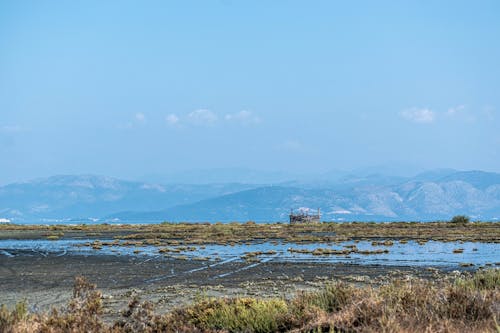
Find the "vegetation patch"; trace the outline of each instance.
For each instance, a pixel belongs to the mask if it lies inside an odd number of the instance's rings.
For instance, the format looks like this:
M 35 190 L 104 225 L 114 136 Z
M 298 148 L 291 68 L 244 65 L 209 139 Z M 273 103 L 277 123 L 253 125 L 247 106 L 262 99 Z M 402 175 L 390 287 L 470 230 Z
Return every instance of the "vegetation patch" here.
M 303 244 L 318 243 L 337 243 L 349 241 L 371 240 L 375 245 L 392 246 L 397 239 L 401 244 L 411 240 L 424 245 L 428 240 L 458 242 L 500 242 L 500 223 L 494 222 L 471 222 L 462 217 L 455 217 L 449 222 L 412 222 L 366 223 L 361 222 L 339 223 L 327 222 L 315 224 L 293 225 L 276 223 L 272 224 L 241 223 L 219 224 L 185 223 L 169 223 L 142 225 L 80 225 L 74 226 L 66 225 L 54 226 L 32 225 L 18 225 L 12 224 L 0 225 L 0 239 L 35 239 L 55 235 L 65 239 L 78 238 L 115 239 L 117 242 L 110 242 L 110 246 L 140 246 L 149 245 L 161 247 L 176 246 L 184 246 L 189 247 L 207 244 L 213 244 L 232 245 L 265 242 L 279 242 Z
M 500 269 L 488 269 L 451 280 L 430 281 L 417 279 L 393 280 L 380 287 L 361 287 L 341 282 L 329 282 L 316 291 L 300 292 L 293 298 L 271 298 L 265 299 L 244 297 L 234 298 L 215 298 L 201 297 L 191 305 L 175 308 L 166 313 L 157 313 L 152 302 L 142 302 L 137 298 L 132 298 L 127 309 L 123 309 L 121 318 L 111 323 L 103 320 L 102 296 L 95 286 L 82 278 L 76 278 L 73 296 L 68 305 L 61 310 L 55 309 L 47 313 L 28 313 L 26 303 L 21 302 L 11 311 L 4 306 L 0 307 L 0 332 L 107 332 L 111 333 L 126 332 L 465 332 L 494 332 L 499 330 L 498 320 L 500 315 Z

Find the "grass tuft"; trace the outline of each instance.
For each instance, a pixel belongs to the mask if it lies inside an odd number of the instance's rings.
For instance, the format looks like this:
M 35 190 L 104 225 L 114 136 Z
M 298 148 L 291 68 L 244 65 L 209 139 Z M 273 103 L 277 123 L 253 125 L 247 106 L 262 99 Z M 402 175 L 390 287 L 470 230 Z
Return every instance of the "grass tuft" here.
M 109 324 L 104 323 L 100 291 L 83 278 L 76 278 L 73 297 L 64 310 L 53 310 L 48 314 L 29 314 L 23 301 L 12 310 L 0 306 L 0 332 L 103 332 L 107 333 L 132 332 L 340 332 L 494 332 L 499 330 L 498 319 L 500 315 L 500 269 L 489 269 L 466 275 L 452 281 L 446 280 L 435 282 L 417 279 L 394 280 L 381 287 L 359 287 L 349 284 L 336 282 L 326 284 L 321 290 L 298 293 L 293 299 L 275 298 L 268 299 L 248 298 L 200 298 L 190 305 L 178 308 L 165 314 L 157 314 L 152 303 L 133 298 L 119 320 Z

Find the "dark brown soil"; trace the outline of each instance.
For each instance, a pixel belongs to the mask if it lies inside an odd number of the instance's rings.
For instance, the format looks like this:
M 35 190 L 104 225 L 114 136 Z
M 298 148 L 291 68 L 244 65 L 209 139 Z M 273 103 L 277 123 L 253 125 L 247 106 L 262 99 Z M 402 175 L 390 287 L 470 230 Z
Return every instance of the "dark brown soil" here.
M 381 284 L 389 277 L 419 276 L 426 278 L 434 278 L 442 274 L 440 270 L 413 267 L 308 263 L 299 263 L 272 261 L 264 263 L 249 263 L 238 261 L 216 263 L 174 259 L 165 257 L 92 255 L 88 256 L 76 255 L 35 254 L 31 252 L 17 252 L 15 257 L 0 256 L 0 303 L 11 306 L 24 298 L 32 311 L 47 311 L 50 307 L 63 305 L 70 297 L 75 276 L 85 276 L 103 291 L 105 307 L 110 319 L 116 317 L 134 294 L 153 302 L 157 311 L 164 311 L 174 306 L 187 303 L 202 294 L 210 296 L 223 296 L 248 295 L 266 297 L 279 296 L 292 297 L 297 290 L 310 289 L 323 284 L 326 280 L 339 279 L 361 284 Z

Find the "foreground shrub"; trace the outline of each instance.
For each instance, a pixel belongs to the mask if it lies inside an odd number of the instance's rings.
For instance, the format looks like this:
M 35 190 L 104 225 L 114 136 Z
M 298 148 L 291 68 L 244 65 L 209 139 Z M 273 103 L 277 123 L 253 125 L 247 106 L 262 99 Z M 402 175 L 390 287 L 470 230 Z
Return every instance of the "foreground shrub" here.
M 491 290 L 500 288 L 500 270 L 496 269 L 490 269 L 486 270 L 480 270 L 471 275 L 464 278 L 457 278 L 454 283 L 455 285 L 475 290 Z
M 298 296 L 295 303 L 300 302 L 304 303 L 303 306 L 307 307 L 314 306 L 326 312 L 332 312 L 341 310 L 346 304 L 348 304 L 354 300 L 359 292 L 354 286 L 341 282 L 339 283 L 333 283 L 325 285 L 321 291 L 310 293 L 303 293 Z
M 28 317 L 27 306 L 25 301 L 16 304 L 13 310 L 10 311 L 5 305 L 0 305 L 0 332 L 6 332 L 12 329 L 15 324 L 24 320 Z
M 113 326 L 113 331 L 120 332 L 151 332 L 158 331 L 158 322 L 159 318 L 154 313 L 154 305 L 150 302 L 140 302 L 138 297 L 135 296 L 128 304 L 128 309 L 122 312 L 122 319 L 118 320 Z
M 75 332 L 100 332 L 104 330 L 104 326 L 101 319 L 102 311 L 102 295 L 100 291 L 96 290 L 96 286 L 92 284 L 82 277 L 77 277 L 74 284 L 73 295 L 66 309 L 59 311 L 54 308 L 47 318 L 42 318 L 41 332 Z
M 237 298 L 233 299 L 211 299 L 203 300 L 190 307 L 178 310 L 174 319 L 182 321 L 187 321 L 203 331 L 208 330 L 226 330 L 232 332 L 273 332 L 277 331 L 282 322 L 288 310 L 288 305 L 284 300 L 278 299 L 270 299 L 264 300 L 249 298 Z
M 498 322 L 500 315 L 500 270 L 485 270 L 456 279 L 452 282 L 433 282 L 419 279 L 395 280 L 379 288 L 365 287 L 361 288 L 345 283 L 331 283 L 314 292 L 301 292 L 292 300 L 278 299 L 230 298 L 204 298 L 191 305 L 176 309 L 166 314 L 155 314 L 153 303 L 140 302 L 138 298 L 132 299 L 127 309 L 122 312 L 122 318 L 108 325 L 103 324 L 101 296 L 94 286 L 82 278 L 77 278 L 73 297 L 64 311 L 53 310 L 49 315 L 28 314 L 24 302 L 11 311 L 0 307 L 0 332 L 107 332 L 111 333 L 126 332 L 496 332 L 500 332 Z

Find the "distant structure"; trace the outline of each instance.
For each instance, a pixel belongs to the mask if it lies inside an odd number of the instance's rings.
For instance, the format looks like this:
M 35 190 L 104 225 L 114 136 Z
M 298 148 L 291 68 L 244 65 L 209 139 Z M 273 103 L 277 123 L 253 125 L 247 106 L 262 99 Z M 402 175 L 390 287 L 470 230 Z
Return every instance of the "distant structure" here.
M 321 217 L 320 209 L 318 208 L 317 214 L 309 214 L 309 210 L 299 209 L 297 213 L 294 213 L 293 209 L 291 209 L 290 216 L 289 214 L 290 224 L 303 224 L 316 223 L 320 223 Z

